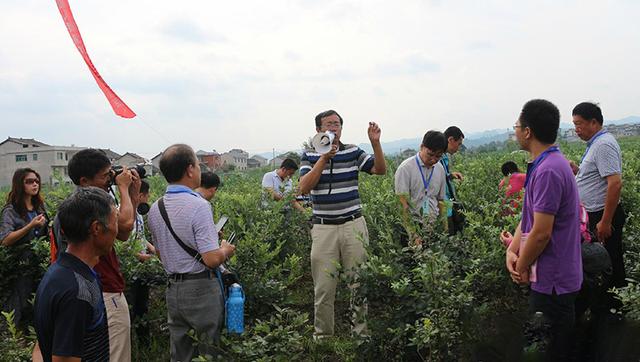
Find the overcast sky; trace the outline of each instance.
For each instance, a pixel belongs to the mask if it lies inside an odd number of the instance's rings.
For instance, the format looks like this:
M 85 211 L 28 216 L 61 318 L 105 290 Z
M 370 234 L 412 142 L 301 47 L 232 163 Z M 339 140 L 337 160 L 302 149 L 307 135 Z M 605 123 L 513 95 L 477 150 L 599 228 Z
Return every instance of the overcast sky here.
M 275 149 L 296 149 L 315 132 L 313 118 L 319 112 L 333 107 L 345 118 L 343 140 L 352 143 L 365 142 L 367 122 L 373 120 L 381 124 L 383 141 L 420 137 L 428 130 L 458 125 L 467 133 L 489 129 L 512 127 L 523 103 L 532 98 L 547 98 L 560 107 L 564 121 L 570 121 L 571 107 L 583 100 L 600 101 L 607 120 L 640 114 L 640 70 L 640 1 L 633 1 L 355 1 L 250 1 L 70 0 L 70 4 L 92 60 L 108 84 L 139 116 L 129 120 L 115 116 L 71 41 L 54 0 L 0 0 L 0 137 L 33 137 L 48 144 L 108 147 L 122 153 L 131 150 L 149 158 L 172 143 L 185 142 L 197 149 L 224 151 L 237 147 L 255 153 Z

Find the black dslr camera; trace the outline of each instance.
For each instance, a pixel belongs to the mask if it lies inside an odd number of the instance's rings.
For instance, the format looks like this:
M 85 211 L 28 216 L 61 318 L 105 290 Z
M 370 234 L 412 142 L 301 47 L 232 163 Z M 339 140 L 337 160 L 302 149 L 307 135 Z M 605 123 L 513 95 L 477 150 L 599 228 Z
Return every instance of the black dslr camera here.
M 114 165 L 111 167 L 112 173 L 112 184 L 115 184 L 115 178 L 124 171 L 124 167 L 120 165 Z M 139 164 L 132 167 L 128 167 L 129 170 L 133 170 L 137 171 L 138 175 L 141 179 L 146 177 L 146 169 L 145 171 L 143 164 Z

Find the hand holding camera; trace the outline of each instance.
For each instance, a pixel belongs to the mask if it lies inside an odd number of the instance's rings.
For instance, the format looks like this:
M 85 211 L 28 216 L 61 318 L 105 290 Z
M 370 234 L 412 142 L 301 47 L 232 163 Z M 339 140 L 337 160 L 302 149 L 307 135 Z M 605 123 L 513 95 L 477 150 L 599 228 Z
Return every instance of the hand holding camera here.
M 130 174 L 140 179 L 145 178 L 146 176 L 146 171 L 143 165 L 140 164 L 135 166 L 126 168 L 120 165 L 115 165 L 111 167 L 112 175 L 111 183 L 119 186 L 122 184 L 118 181 L 121 176 L 126 170 Z M 124 180 L 125 176 L 120 180 Z M 126 185 L 128 188 L 129 183 Z
M 127 188 L 130 186 L 133 181 L 134 176 L 133 175 L 130 169 L 121 169 L 121 170 L 118 174 L 117 170 L 114 177 L 115 184 L 119 187 L 122 187 Z
M 139 198 L 139 194 L 141 185 L 141 177 L 138 172 L 136 168 L 131 168 L 130 171 L 132 174 L 132 182 L 129 187 L 129 194 L 132 200 L 136 200 L 136 203 Z

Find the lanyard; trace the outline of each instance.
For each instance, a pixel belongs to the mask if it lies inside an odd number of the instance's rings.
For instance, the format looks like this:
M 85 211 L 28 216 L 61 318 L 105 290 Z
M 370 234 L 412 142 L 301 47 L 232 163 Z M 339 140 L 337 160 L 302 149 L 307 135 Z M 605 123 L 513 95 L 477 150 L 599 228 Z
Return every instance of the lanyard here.
M 526 189 L 532 175 L 535 170 L 544 159 L 551 153 L 555 152 L 559 152 L 559 148 L 557 146 L 554 146 L 550 147 L 539 155 L 533 162 L 528 165 L 527 173 L 526 175 L 524 188 Z
M 440 162 L 443 166 L 445 170 L 447 176 L 448 178 L 450 174 L 449 167 L 449 158 L 446 152 L 442 157 L 440 161 Z
M 174 194 L 187 193 L 197 197 L 201 197 L 201 195 L 185 186 L 179 185 L 169 185 L 166 190 L 165 194 Z
M 416 163 L 420 172 L 425 190 L 425 194 L 428 190 L 428 189 L 433 173 L 435 166 L 435 165 L 432 166 L 431 170 L 428 181 L 423 172 L 421 165 L 420 166 L 418 155 L 416 155 L 415 158 Z
M 591 140 L 587 142 L 587 146 L 583 155 L 580 163 L 582 163 L 584 160 L 590 148 L 595 141 L 596 139 L 605 134 L 608 133 L 606 130 L 601 130 L 601 131 L 594 135 Z

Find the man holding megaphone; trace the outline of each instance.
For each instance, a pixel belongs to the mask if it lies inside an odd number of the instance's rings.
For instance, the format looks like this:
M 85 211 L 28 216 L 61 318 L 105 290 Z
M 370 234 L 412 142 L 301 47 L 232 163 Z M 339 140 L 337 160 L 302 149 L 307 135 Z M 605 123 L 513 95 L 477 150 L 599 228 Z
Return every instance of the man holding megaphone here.
M 361 204 L 358 188 L 358 176 L 360 171 L 383 176 L 386 172 L 386 165 L 380 141 L 381 130 L 375 122 L 369 122 L 368 135 L 375 155 L 370 155 L 355 145 L 346 145 L 341 142 L 341 135 L 343 120 L 336 111 L 330 110 L 318 114 L 315 119 L 317 135 L 312 139 L 312 148 L 303 153 L 301 160 L 299 189 L 302 194 L 310 193 L 313 205 L 311 263 L 312 275 L 314 282 L 314 337 L 319 338 L 334 335 L 334 305 L 337 280 L 336 274 L 338 262 L 346 273 L 353 273 L 355 268 L 366 259 L 364 244 L 368 242 L 368 233 L 365 221 L 361 212 Z M 355 307 L 354 332 L 359 334 L 366 333 L 366 323 L 364 319 L 366 309 L 363 305 Z

